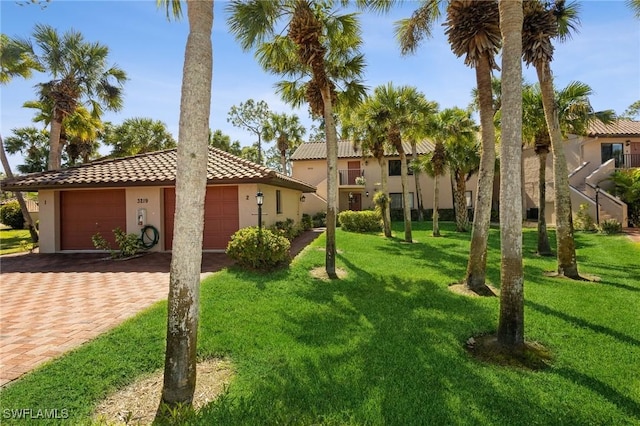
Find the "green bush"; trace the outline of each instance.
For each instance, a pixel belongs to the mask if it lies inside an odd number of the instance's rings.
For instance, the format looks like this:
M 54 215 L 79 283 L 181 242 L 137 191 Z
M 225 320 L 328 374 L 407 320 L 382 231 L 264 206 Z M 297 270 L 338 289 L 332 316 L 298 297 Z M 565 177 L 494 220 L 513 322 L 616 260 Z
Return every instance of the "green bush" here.
M 379 212 L 370 210 L 364 211 L 355 211 L 347 210 L 339 213 L 338 218 L 341 224 L 341 228 L 344 230 L 354 232 L 371 232 L 380 231 L 382 228 L 382 219 Z
M 227 255 L 234 260 L 241 266 L 261 270 L 268 270 L 287 263 L 290 259 L 289 255 L 290 243 L 288 239 L 268 229 L 262 229 L 261 231 L 256 227 L 247 227 L 239 230 L 233 234 L 226 250 Z
M 604 234 L 608 235 L 617 234 L 622 232 L 622 226 L 620 222 L 615 219 L 608 219 L 600 223 L 600 231 Z
M 268 228 L 272 231 L 284 237 L 291 241 L 296 237 L 300 235 L 304 230 L 302 225 L 296 225 L 292 219 L 288 218 L 284 221 L 278 221 L 273 225 Z
M 108 251 L 112 258 L 124 258 L 133 256 L 143 251 L 142 241 L 138 235 L 132 233 L 128 234 L 119 228 L 115 228 L 113 231 L 116 243 L 118 246 L 118 250 L 114 250 L 103 236 L 99 233 L 94 234 L 92 237 L 92 241 L 96 249 Z
M 576 215 L 574 222 L 574 229 L 581 231 L 592 231 L 596 230 L 596 226 L 594 221 L 591 215 L 590 217 L 588 204 L 583 203 L 579 205 L 579 210 Z
M 313 221 L 310 215 L 305 213 L 302 216 L 302 226 L 305 231 L 308 230 L 310 230 L 313 226 Z
M 0 209 L 0 221 L 1 223 L 14 229 L 24 229 L 24 218 L 21 211 L 18 201 L 12 201 L 3 205 Z
M 315 213 L 312 218 L 314 228 L 315 227 L 325 227 L 326 225 L 326 212 L 321 212 L 320 212 Z

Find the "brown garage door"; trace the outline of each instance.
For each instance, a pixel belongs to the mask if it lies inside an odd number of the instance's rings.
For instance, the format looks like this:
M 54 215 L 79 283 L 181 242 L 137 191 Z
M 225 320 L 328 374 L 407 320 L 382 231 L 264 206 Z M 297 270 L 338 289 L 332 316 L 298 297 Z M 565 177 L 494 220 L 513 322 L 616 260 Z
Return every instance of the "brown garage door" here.
M 203 239 L 203 249 L 225 249 L 231 236 L 239 227 L 238 194 L 238 186 L 225 186 L 223 187 L 207 187 L 205 202 L 205 223 Z M 170 250 L 172 245 L 175 205 L 175 188 L 166 188 L 164 192 L 165 228 L 165 249 Z
M 108 190 L 64 191 L 60 193 L 60 218 L 61 250 L 78 250 L 95 249 L 91 237 L 98 232 L 114 247 L 116 247 L 112 230 L 118 227 L 126 231 L 126 202 L 124 189 Z

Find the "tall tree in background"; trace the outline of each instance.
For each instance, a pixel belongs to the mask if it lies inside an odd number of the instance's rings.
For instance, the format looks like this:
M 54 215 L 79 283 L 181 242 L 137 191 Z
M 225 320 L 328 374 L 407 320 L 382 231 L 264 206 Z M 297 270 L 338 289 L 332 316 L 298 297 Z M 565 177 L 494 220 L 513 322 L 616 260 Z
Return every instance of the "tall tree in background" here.
M 640 0 L 626 0 L 627 5 L 631 8 L 634 13 L 636 17 L 640 19 Z
M 265 101 L 261 101 L 257 102 L 252 99 L 250 99 L 245 102 L 241 102 L 238 106 L 232 106 L 228 114 L 227 121 L 236 127 L 242 128 L 249 131 L 257 137 L 256 144 L 258 155 L 257 163 L 263 164 L 263 156 L 262 143 L 263 133 L 266 126 L 271 115 L 268 105 Z
M 189 31 L 185 51 L 181 95 L 176 180 L 176 204 L 181 207 L 175 211 L 173 243 L 170 274 L 164 380 L 161 400 L 156 417 L 168 416 L 167 407 L 173 409 L 192 404 L 196 380 L 196 356 L 199 315 L 199 290 L 201 267 L 204 218 L 204 208 L 207 174 L 209 122 L 213 73 L 213 49 L 211 40 L 213 23 L 213 1 L 186 0 Z M 168 15 L 180 16 L 181 9 L 179 0 L 161 1 L 166 7 Z
M 559 120 L 558 107 L 556 103 L 552 72 L 550 66 L 553 56 L 553 39 L 566 40 L 570 35 L 570 31 L 575 29 L 578 22 L 578 5 L 574 3 L 566 5 L 565 0 L 555 0 L 550 3 L 544 3 L 540 0 L 524 1 L 523 50 L 522 54 L 526 65 L 534 65 L 540 86 L 546 122 L 551 142 L 554 168 L 556 230 L 557 250 L 557 271 L 559 275 L 574 279 L 580 279 L 577 262 L 567 165 Z
M 364 62 L 358 51 L 362 42 L 360 29 L 355 14 L 338 14 L 333 3 L 309 0 L 247 1 L 234 0 L 228 5 L 230 29 L 244 50 L 257 49 L 256 57 L 264 69 L 273 73 L 292 77 L 303 84 L 304 100 L 309 104 L 312 115 L 323 119 L 327 145 L 327 198 L 325 266 L 327 275 L 331 278 L 336 278 L 336 223 L 338 200 L 337 135 L 334 112 L 338 99 L 338 92 L 350 93 L 349 88 L 359 89 L 359 77 L 362 73 Z M 288 101 L 301 98 L 295 95 L 300 87 L 294 83 L 280 85 L 281 96 Z M 342 91 L 335 89 L 337 81 L 348 82 Z M 283 27 L 288 35 L 282 35 Z
M 165 124 L 161 121 L 148 118 L 137 117 L 124 120 L 121 125 L 114 125 L 108 122 L 105 126 L 102 138 L 104 144 L 112 147 L 111 156 L 116 157 L 122 157 L 141 154 L 161 150 L 168 149 L 176 147 L 176 143 L 171 134 L 167 129 Z
M 242 152 L 242 149 L 238 140 L 231 142 L 230 136 L 224 134 L 221 130 L 218 129 L 214 131 L 209 130 L 209 146 L 217 148 L 230 153 L 237 156 L 240 156 Z
M 34 70 L 42 70 L 36 60 L 30 44 L 23 41 L 12 39 L 2 33 L 0 36 L 0 85 L 8 84 L 15 77 L 29 78 Z M 37 243 L 39 239 L 38 234 L 21 192 L 16 192 L 16 197 L 31 237 L 32 243 Z M 7 178 L 12 178 L 13 176 L 5 151 L 1 134 L 0 137 L 0 158 Z
M 122 86 L 127 79 L 126 72 L 114 65 L 110 67 L 106 64 L 109 48 L 99 43 L 87 43 L 81 33 L 71 30 L 61 35 L 50 25 L 36 25 L 33 35 L 34 42 L 39 49 L 39 55 L 36 51 L 35 58 L 41 68 L 51 76 L 52 80 L 38 85 L 40 101 L 51 104 L 52 112 L 50 135 L 50 150 L 48 167 L 51 171 L 61 168 L 61 154 L 64 147 L 61 143 L 62 122 L 66 116 L 73 114 L 77 107 L 84 102 L 89 103 L 92 115 L 100 117 L 104 109 L 118 111 L 122 106 Z
M 444 142 L 446 163 L 454 181 L 454 201 L 456 221 L 456 231 L 461 232 L 467 232 L 469 224 L 466 197 L 466 183 L 478 170 L 481 162 L 477 137 L 477 126 L 473 120 L 469 111 L 455 107 L 443 110 L 439 115 L 439 128 L 438 132 Z
M 265 141 L 271 141 L 275 140 L 276 144 L 276 148 L 280 155 L 280 165 L 282 173 L 286 174 L 290 174 L 290 169 L 288 161 L 288 154 L 303 142 L 302 139 L 307 130 L 300 123 L 299 117 L 295 115 L 280 114 L 272 113 L 269 118 L 263 132 Z
M 521 175 L 520 171 L 522 150 L 522 65 L 521 61 L 523 16 L 522 0 L 500 0 L 499 4 L 501 33 L 503 40 L 502 63 L 502 110 L 500 175 L 502 177 L 500 185 L 501 276 L 500 313 L 497 334 L 498 343 L 503 347 L 514 352 L 521 351 L 524 346 L 524 275 L 522 257 L 522 221 L 520 212 L 521 200 Z
M 36 127 L 24 127 L 11 130 L 13 134 L 4 140 L 4 147 L 9 154 L 21 154 L 25 163 L 17 166 L 17 170 L 21 173 L 32 173 L 45 171 L 47 167 L 48 154 L 49 150 L 49 142 L 48 131 L 35 128 Z

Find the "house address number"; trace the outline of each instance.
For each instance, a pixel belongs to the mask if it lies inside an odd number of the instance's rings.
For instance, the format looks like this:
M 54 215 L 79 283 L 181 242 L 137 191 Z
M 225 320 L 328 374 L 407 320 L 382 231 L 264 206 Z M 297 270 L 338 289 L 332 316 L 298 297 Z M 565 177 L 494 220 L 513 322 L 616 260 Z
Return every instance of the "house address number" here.
M 145 204 L 149 202 L 149 199 L 147 198 L 138 198 L 137 201 L 138 204 Z

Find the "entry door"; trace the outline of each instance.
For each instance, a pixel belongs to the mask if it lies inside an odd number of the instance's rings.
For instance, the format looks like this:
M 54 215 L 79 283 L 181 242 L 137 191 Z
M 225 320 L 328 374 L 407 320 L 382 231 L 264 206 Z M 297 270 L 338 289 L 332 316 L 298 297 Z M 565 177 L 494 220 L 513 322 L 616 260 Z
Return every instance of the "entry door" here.
M 362 209 L 362 194 L 358 193 L 352 193 L 353 196 L 351 200 L 350 210 L 357 211 L 361 211 Z

